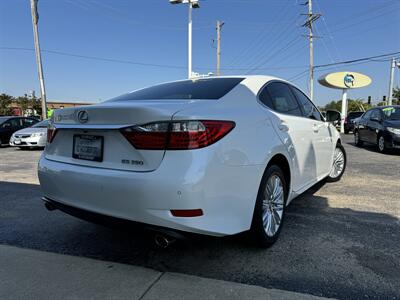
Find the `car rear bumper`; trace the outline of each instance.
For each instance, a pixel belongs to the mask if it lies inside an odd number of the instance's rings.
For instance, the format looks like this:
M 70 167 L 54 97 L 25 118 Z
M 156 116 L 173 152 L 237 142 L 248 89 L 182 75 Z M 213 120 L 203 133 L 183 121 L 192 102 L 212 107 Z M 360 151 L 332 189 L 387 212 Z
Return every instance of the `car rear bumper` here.
M 67 206 L 107 216 L 188 232 L 217 236 L 231 235 L 250 229 L 259 183 L 264 169 L 262 165 L 250 166 L 231 166 L 211 164 L 209 168 L 192 161 L 187 163 L 191 165 L 173 163 L 176 159 L 165 160 L 155 172 L 137 172 L 103 169 L 68 164 L 49 160 L 42 155 L 39 164 L 38 173 L 41 186 L 45 197 Z M 198 217 L 174 217 L 171 213 L 172 209 L 186 210 L 197 209 L 203 209 L 203 215 Z M 172 152 L 172 156 L 179 156 L 179 152 Z M 200 155 L 200 159 L 206 159 Z

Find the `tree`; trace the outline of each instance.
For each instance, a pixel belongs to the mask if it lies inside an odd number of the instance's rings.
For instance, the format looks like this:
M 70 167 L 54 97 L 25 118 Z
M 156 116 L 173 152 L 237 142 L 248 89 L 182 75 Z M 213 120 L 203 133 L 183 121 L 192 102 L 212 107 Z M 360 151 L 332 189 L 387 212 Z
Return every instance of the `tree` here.
M 12 113 L 11 104 L 14 99 L 12 96 L 2 93 L 0 96 L 0 115 L 11 115 Z
M 363 99 L 348 99 L 348 112 L 354 111 L 358 111 L 367 110 L 373 106 L 367 104 L 363 102 Z M 342 102 L 341 100 L 337 101 L 332 101 L 329 103 L 325 105 L 324 110 L 336 110 L 340 112 L 341 112 Z
M 24 96 L 20 96 L 15 99 L 15 100 L 20 108 L 22 112 L 23 116 L 25 114 L 27 109 L 31 108 L 31 102 L 27 95 L 25 94 Z
M 400 104 L 400 88 L 398 87 L 397 87 L 393 89 L 393 104 Z M 394 100 L 395 98 L 396 100 L 396 101 Z

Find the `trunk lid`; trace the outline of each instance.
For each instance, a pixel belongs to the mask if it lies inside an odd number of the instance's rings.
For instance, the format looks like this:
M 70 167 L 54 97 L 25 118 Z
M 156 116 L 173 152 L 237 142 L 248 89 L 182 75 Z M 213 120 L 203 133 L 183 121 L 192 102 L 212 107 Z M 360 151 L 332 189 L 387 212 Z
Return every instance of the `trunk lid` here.
M 53 142 L 47 145 L 45 155 L 47 159 L 72 164 L 85 166 L 120 170 L 146 172 L 155 170 L 160 164 L 164 156 L 165 150 L 143 150 L 135 149 L 121 133 L 119 129 L 126 127 L 160 121 L 170 121 L 175 113 L 192 105 L 198 101 L 178 100 L 147 100 L 143 101 L 108 102 L 97 105 L 86 106 L 56 110 L 53 117 L 56 132 Z M 75 154 L 84 151 L 98 154 L 102 153 L 101 161 L 87 160 L 88 156 Z M 93 145 L 88 139 L 97 140 Z

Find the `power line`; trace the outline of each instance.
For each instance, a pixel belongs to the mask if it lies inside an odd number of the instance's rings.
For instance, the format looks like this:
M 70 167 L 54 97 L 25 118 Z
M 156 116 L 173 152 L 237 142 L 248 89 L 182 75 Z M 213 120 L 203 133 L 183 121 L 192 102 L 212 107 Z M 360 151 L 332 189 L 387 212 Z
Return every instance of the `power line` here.
M 345 61 L 334 63 L 317 65 L 313 68 L 320 68 L 330 66 L 338 65 L 343 64 L 347 64 L 355 62 L 365 61 L 367 60 L 371 60 L 375 58 L 379 58 L 388 56 L 392 56 L 398 54 L 400 54 L 400 51 L 396 52 L 393 52 L 391 53 L 374 56 L 357 59 Z
M 84 55 L 58 51 L 52 50 L 48 50 L 42 49 L 41 52 L 59 55 L 79 58 L 109 62 L 137 65 L 143 66 L 154 67 L 166 68 L 179 69 L 186 69 L 186 66 L 170 65 L 161 64 L 145 63 L 118 59 Z M 324 68 L 344 64 L 350 64 L 358 62 L 368 61 L 377 62 L 386 61 L 390 60 L 389 57 L 395 56 L 396 58 L 400 51 L 390 53 L 373 56 L 357 59 L 338 62 L 334 63 L 324 64 L 314 66 L 314 68 Z M 288 67 L 272 67 L 258 68 L 258 70 L 272 70 L 289 69 L 304 68 L 307 66 L 292 66 Z M 34 51 L 34 48 L 14 47 L 0 47 L 0 50 L 32 51 Z M 221 68 L 221 70 L 249 70 L 249 67 L 228 67 L 226 68 Z M 212 67 L 200 67 L 196 69 L 212 69 Z M 387 58 L 380 60 L 375 60 L 378 58 Z M 277 50 L 281 52 L 281 49 Z
M 184 66 L 170 65 L 161 64 L 145 63 L 118 59 L 93 56 L 84 55 L 71 53 L 52 50 L 46 50 L 42 49 L 41 52 L 71 57 L 93 60 L 108 62 L 126 64 L 136 65 L 150 67 L 154 67 L 176 69 L 185 69 L 188 67 Z M 0 47 L 0 50 L 6 50 L 27 51 L 34 51 L 34 48 L 14 47 Z M 304 66 L 292 66 L 288 67 L 277 67 L 265 68 L 262 70 L 268 70 L 275 69 L 273 70 L 289 69 L 304 68 Z M 225 68 L 221 67 L 221 70 L 233 70 L 244 71 L 250 69 L 247 67 L 230 67 L 232 68 L 227 67 Z M 210 70 L 215 67 L 196 67 L 196 69 L 206 70 Z

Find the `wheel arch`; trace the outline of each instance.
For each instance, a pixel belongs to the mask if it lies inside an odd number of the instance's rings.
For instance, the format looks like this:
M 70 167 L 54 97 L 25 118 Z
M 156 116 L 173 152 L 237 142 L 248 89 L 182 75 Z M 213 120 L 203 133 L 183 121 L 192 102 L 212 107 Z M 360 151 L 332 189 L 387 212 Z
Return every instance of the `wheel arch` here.
M 288 197 L 291 191 L 291 170 L 289 162 L 285 155 L 278 153 L 273 156 L 269 161 L 265 169 L 264 174 L 270 166 L 275 165 L 276 165 L 281 168 L 283 172 L 285 177 L 285 181 L 288 194 Z

